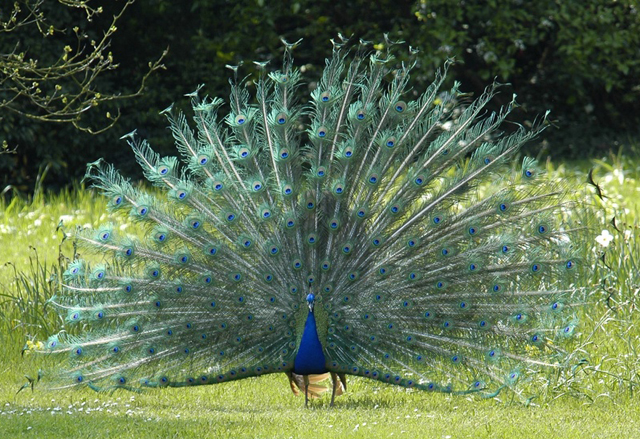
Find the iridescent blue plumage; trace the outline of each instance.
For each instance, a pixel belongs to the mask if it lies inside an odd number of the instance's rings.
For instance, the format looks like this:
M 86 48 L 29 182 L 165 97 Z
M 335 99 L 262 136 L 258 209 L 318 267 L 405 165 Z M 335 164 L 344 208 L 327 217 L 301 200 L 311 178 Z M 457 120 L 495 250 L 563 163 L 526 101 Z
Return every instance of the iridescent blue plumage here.
M 262 74 L 255 84 L 255 101 L 236 76 L 225 117 L 218 117 L 224 101 L 192 95 L 193 126 L 171 108 L 166 110 L 180 157 L 161 157 L 133 135 L 126 136 L 147 179 L 160 190 L 148 194 L 100 161 L 89 165 L 88 174 L 108 199 L 108 209 L 129 218 L 133 225 L 125 231 L 111 224 L 76 235 L 83 255 L 114 255 L 114 262 L 92 264 L 75 260 L 64 274 L 64 290 L 53 302 L 66 317 L 66 323 L 91 329 L 70 337 L 70 331 L 51 336 L 44 351 L 63 353 L 69 360 L 68 368 L 48 375 L 57 388 L 84 385 L 103 390 L 211 384 L 271 373 L 286 373 L 293 391 L 316 397 L 323 389 L 318 382 L 329 372 L 334 384 L 332 398 L 346 388 L 346 374 L 423 390 L 491 396 L 507 388 L 519 395 L 521 376 L 564 366 L 566 354 L 559 346 L 577 331 L 576 309 L 585 299 L 580 274 L 584 265 L 576 256 L 584 225 L 574 224 L 562 182 L 547 182 L 532 158 L 512 164 L 521 146 L 542 130 L 544 121 L 505 134 L 499 127 L 516 104 L 513 100 L 496 114 L 484 110 L 498 86 L 494 84 L 476 100 L 462 106 L 457 83 L 451 90 L 442 90 L 443 73 L 420 95 L 409 82 L 412 66 L 396 62 L 390 53 L 369 53 L 362 47 L 350 58 L 343 43 L 338 43 L 306 105 L 298 103 L 301 73 L 292 66 L 291 47 L 287 47 L 281 71 Z
M 315 318 L 313 311 L 314 303 L 315 298 L 313 294 L 308 294 L 307 299 L 309 310 L 308 315 L 306 319 L 301 340 L 294 362 L 293 372 L 300 375 L 323 374 L 327 372 L 325 356 L 324 357 L 323 348 L 318 335 Z

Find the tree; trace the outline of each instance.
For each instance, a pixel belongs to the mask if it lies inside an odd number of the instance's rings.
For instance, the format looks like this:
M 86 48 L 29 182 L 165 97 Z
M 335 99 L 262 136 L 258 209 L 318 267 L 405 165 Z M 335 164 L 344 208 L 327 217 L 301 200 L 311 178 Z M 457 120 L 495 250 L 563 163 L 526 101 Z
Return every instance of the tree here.
M 148 68 L 141 78 L 137 90 L 125 94 L 102 90 L 98 80 L 119 67 L 109 48 L 119 20 L 135 0 L 127 0 L 109 20 L 101 19 L 103 6 L 90 6 L 86 0 L 59 0 L 55 3 L 42 0 L 22 0 L 5 10 L 0 9 L 0 35 L 5 34 L 0 45 L 0 110 L 35 120 L 58 123 L 69 123 L 79 130 L 94 134 L 102 132 L 114 126 L 120 115 L 119 108 L 115 106 L 115 112 L 105 111 L 105 123 L 98 126 L 84 125 L 82 115 L 99 107 L 104 103 L 133 98 L 141 94 L 150 75 L 163 67 L 162 61 L 166 53 L 166 49 L 155 62 L 148 62 Z M 3 147 L 7 150 L 8 144 L 4 140 Z M 70 28 L 70 22 L 77 23 Z

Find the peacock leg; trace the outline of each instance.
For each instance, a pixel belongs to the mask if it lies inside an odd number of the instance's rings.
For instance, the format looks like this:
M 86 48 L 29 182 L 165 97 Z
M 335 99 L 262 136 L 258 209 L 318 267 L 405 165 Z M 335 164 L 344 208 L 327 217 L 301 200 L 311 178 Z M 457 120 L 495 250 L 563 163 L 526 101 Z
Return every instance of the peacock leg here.
M 333 386 L 331 399 L 330 406 L 333 407 L 337 389 L 338 384 L 339 386 L 338 378 L 335 372 L 330 372 Z
M 289 381 L 290 387 L 295 397 L 299 395 L 299 390 L 297 389 L 301 388 L 301 384 L 299 381 L 299 376 L 295 375 L 291 372 L 284 372 L 287 376 Z
M 338 373 L 338 376 L 343 387 L 344 392 L 348 391 L 347 390 L 347 385 L 346 374 L 342 373 Z
M 308 407 L 308 402 L 309 400 L 308 395 L 309 381 L 309 377 L 308 375 L 304 375 L 303 377 L 305 390 L 305 407 Z

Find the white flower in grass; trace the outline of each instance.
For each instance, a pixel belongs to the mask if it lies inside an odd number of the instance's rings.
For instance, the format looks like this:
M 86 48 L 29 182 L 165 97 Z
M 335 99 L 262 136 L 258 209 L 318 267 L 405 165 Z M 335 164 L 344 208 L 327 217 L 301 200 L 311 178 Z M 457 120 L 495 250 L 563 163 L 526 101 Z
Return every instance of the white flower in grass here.
M 624 182 L 624 175 L 623 171 L 617 168 L 613 170 L 613 175 L 616 179 L 617 178 L 619 184 L 622 185 Z
M 614 238 L 613 234 L 612 236 L 609 231 L 605 229 L 606 230 L 602 230 L 601 234 L 596 237 L 595 239 L 597 243 L 604 247 L 607 247 Z
M 66 224 L 68 224 L 72 222 L 74 218 L 73 215 L 61 215 L 59 219 L 59 221 L 61 221 Z

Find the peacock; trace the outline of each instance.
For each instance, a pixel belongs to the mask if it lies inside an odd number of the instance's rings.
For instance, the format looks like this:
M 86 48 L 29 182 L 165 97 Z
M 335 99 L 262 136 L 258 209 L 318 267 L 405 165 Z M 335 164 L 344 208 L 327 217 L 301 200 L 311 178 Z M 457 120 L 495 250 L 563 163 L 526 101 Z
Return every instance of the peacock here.
M 265 64 L 258 64 L 259 75 L 253 82 L 239 76 L 239 68 L 233 65 L 228 108 L 221 98 L 201 97 L 201 88 L 190 94 L 193 118 L 171 107 L 162 112 L 168 119 L 179 157 L 162 157 L 134 132 L 125 136 L 152 189 L 135 186 L 102 159 L 88 165 L 86 174 L 106 198 L 108 210 L 122 215 L 137 226 L 130 234 L 112 222 L 74 235 L 80 253 L 98 262 L 72 261 L 64 273 L 61 292 L 50 301 L 64 318 L 66 329 L 50 337 L 40 351 L 63 358 L 63 365 L 44 375 L 55 388 L 86 386 L 99 391 L 208 385 L 275 373 L 285 374 L 294 394 L 305 393 L 305 404 L 326 390 L 321 381 L 332 378 L 331 401 L 347 389 L 347 374 L 425 391 L 492 397 L 505 390 L 521 395 L 518 384 L 537 372 L 566 366 L 570 356 L 561 343 L 578 333 L 578 309 L 587 297 L 581 279 L 580 241 L 585 226 L 576 220 L 565 181 L 549 182 L 534 158 L 518 159 L 520 148 L 546 127 L 546 114 L 527 128 L 513 123 L 508 131 L 500 128 L 517 104 L 515 98 L 495 112 L 486 108 L 501 86 L 495 82 L 474 100 L 460 90 L 459 82 L 444 90 L 449 61 L 436 73 L 434 81 L 422 94 L 413 88 L 409 78 L 417 63 L 397 61 L 392 50 L 374 50 L 337 39 L 321 76 L 306 99 L 301 96 L 302 72 L 293 66 L 293 44 L 286 43 L 281 71 L 269 71 Z

